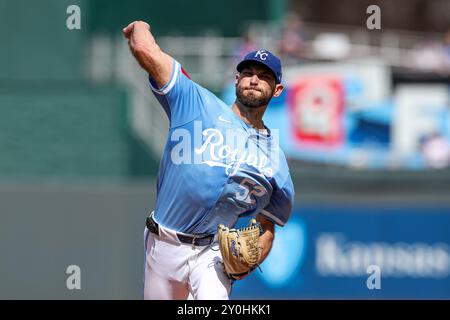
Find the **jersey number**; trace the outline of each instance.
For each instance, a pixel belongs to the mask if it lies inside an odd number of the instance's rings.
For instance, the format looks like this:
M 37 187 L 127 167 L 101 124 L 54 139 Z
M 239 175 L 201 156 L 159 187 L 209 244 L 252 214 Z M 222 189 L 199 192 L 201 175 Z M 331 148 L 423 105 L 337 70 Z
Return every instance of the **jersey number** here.
M 241 192 L 236 192 L 235 196 L 237 200 L 243 201 L 250 204 L 255 204 L 255 200 L 250 196 L 253 195 L 259 197 L 263 196 L 266 192 L 265 188 L 256 184 L 254 181 L 246 178 L 245 178 L 241 181 L 240 186 Z

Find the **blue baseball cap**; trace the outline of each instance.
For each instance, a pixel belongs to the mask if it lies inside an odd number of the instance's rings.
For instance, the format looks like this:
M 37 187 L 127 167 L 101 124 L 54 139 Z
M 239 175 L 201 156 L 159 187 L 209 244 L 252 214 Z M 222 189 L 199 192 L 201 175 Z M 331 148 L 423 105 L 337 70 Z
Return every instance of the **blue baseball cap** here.
M 282 75 L 281 62 L 279 58 L 267 50 L 261 49 L 262 50 L 253 51 L 247 54 L 243 59 L 237 66 L 236 68 L 238 72 L 241 72 L 247 62 L 257 62 L 269 68 L 273 72 L 277 84 L 281 83 Z

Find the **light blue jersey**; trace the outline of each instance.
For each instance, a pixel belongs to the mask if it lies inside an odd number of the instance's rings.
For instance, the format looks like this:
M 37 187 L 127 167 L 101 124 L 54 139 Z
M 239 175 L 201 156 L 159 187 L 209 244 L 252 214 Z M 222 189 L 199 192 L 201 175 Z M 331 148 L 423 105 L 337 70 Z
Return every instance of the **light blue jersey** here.
M 231 227 L 235 225 L 239 217 L 261 214 L 281 227 L 288 221 L 292 209 L 294 189 L 285 157 L 277 142 L 278 136 L 275 131 L 263 133 L 249 126 L 234 113 L 231 108 L 209 91 L 195 83 L 186 76 L 178 62 L 173 60 L 174 65 L 170 81 L 160 90 L 150 78 L 150 85 L 156 97 L 168 115 L 170 127 L 158 174 L 156 206 L 154 212 L 155 220 L 163 226 L 179 232 L 191 234 L 216 234 L 218 223 Z

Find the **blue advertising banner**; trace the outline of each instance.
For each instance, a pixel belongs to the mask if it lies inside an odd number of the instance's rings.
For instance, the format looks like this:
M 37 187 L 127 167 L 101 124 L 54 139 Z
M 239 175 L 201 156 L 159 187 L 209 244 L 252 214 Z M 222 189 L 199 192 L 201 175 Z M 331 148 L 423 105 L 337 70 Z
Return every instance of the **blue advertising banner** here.
M 427 205 L 411 207 L 399 205 L 382 206 L 375 204 L 346 205 L 338 204 L 305 204 L 296 208 L 290 222 L 283 228 L 277 228 L 276 235 L 271 254 L 261 266 L 262 272 L 256 271 L 245 279 L 234 283 L 232 295 L 232 299 L 425 299 L 450 299 L 450 208 Z

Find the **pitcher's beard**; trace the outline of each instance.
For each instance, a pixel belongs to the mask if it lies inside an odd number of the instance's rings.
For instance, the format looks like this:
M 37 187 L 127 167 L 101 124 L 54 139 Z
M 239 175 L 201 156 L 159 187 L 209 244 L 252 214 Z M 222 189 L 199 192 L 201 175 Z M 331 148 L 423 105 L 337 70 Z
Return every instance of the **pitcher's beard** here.
M 267 105 L 270 101 L 272 97 L 273 92 L 269 96 L 266 92 L 259 91 L 261 94 L 258 96 L 254 94 L 248 94 L 246 95 L 244 94 L 245 88 L 240 88 L 236 87 L 236 96 L 240 103 L 241 103 L 245 106 L 251 108 L 258 108 Z

